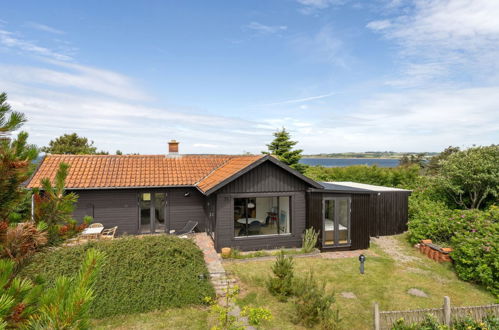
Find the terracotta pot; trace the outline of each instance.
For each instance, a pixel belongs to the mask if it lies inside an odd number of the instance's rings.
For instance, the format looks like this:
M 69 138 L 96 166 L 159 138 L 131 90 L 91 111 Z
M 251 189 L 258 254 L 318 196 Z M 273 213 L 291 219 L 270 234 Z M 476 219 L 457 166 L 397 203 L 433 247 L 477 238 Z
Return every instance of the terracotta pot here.
M 222 258 L 223 257 L 230 257 L 231 253 L 231 248 L 227 247 L 225 247 L 221 249 Z

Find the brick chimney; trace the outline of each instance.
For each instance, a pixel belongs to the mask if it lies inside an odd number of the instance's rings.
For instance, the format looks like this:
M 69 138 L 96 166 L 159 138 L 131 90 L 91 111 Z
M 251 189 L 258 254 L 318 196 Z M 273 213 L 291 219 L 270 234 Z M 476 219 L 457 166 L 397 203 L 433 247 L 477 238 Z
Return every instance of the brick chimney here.
M 176 141 L 176 140 L 172 140 L 168 142 L 168 147 L 169 155 L 178 155 L 179 151 L 179 142 Z

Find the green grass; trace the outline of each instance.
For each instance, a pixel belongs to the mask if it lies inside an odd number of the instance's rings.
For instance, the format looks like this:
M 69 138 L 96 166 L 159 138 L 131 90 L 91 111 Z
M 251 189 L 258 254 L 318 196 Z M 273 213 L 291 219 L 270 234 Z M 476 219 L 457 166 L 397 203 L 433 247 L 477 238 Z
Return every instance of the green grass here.
M 49 283 L 53 283 L 54 279 L 60 275 L 72 275 L 77 272 L 82 262 L 86 250 L 92 247 L 104 252 L 106 256 L 106 261 L 96 281 L 94 290 L 95 298 L 91 306 L 91 315 L 95 318 L 99 318 L 122 314 L 139 313 L 175 307 L 201 304 L 205 296 L 214 296 L 214 290 L 210 282 L 205 279 L 200 279 L 200 274 L 208 275 L 202 253 L 191 240 L 178 238 L 173 236 L 159 235 L 160 236 L 130 237 L 109 241 L 94 242 L 79 246 L 59 248 L 55 250 L 50 250 L 37 254 L 22 271 L 21 275 L 35 278 L 40 275 Z
M 170 329 L 203 330 L 207 329 L 209 311 L 205 308 L 195 307 L 184 307 L 152 312 L 118 316 L 92 321 L 92 329 L 102 330 L 106 329 L 127 330 L 136 330 Z
M 370 249 L 371 253 L 367 257 L 365 275 L 359 275 L 359 263 L 357 258 L 330 259 L 310 258 L 295 259 L 295 275 L 302 276 L 312 270 L 317 277 L 327 283 L 326 289 L 336 292 L 336 305 L 339 309 L 343 327 L 349 329 L 370 329 L 372 322 L 372 304 L 378 302 L 382 310 L 400 310 L 437 307 L 441 306 L 445 295 L 450 296 L 452 305 L 458 306 L 487 304 L 495 301 L 494 297 L 483 289 L 458 279 L 449 263 L 439 264 L 423 256 L 408 245 L 402 234 L 397 239 L 406 255 L 412 256 L 416 259 L 406 263 L 395 261 L 378 247 L 374 246 Z M 243 263 L 227 263 L 226 268 L 241 280 L 242 293 L 239 302 L 240 306 L 249 305 L 270 308 L 274 318 L 264 329 L 301 329 L 290 321 L 293 310 L 292 302 L 282 303 L 269 294 L 265 286 L 265 281 L 270 274 L 273 261 L 250 261 Z M 406 293 L 409 288 L 418 288 L 429 294 L 429 298 L 412 297 Z M 340 292 L 353 292 L 358 299 L 349 299 L 339 296 Z

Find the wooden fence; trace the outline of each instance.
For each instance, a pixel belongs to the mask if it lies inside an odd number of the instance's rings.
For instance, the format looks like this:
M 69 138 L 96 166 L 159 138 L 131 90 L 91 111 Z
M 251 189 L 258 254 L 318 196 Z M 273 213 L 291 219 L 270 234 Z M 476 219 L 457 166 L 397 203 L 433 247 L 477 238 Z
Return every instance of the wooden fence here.
M 432 315 L 443 324 L 447 325 L 451 325 L 454 320 L 466 317 L 470 317 L 477 321 L 488 315 L 493 315 L 499 317 L 499 304 L 495 304 L 479 306 L 451 307 L 450 298 L 446 296 L 444 299 L 444 305 L 440 308 L 435 308 L 401 311 L 380 311 L 378 303 L 374 303 L 374 330 L 386 330 L 391 329 L 393 324 L 398 320 L 402 318 L 409 324 L 423 321 L 427 314 Z

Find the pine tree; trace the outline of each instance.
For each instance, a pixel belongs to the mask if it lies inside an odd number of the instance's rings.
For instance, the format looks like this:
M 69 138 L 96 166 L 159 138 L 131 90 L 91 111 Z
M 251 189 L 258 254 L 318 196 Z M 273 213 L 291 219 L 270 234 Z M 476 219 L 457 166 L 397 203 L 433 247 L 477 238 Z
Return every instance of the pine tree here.
M 7 99 L 7 93 L 1 93 L 0 96 L 0 139 L 7 138 L 10 134 L 12 132 L 20 128 L 26 120 L 25 116 L 21 112 L 12 111 L 10 105 L 6 103 Z
M 268 152 L 262 152 L 265 154 L 270 154 L 277 157 L 281 161 L 302 173 L 306 170 L 306 165 L 299 163 L 300 159 L 303 158 L 301 154 L 303 150 L 299 149 L 293 150 L 293 147 L 299 142 L 291 140 L 291 135 L 285 128 L 281 128 L 283 129 L 273 133 L 275 139 L 269 144 L 267 144 Z
M 274 276 L 269 277 L 267 283 L 267 288 L 271 294 L 275 296 L 282 301 L 286 301 L 288 297 L 293 294 L 294 265 L 293 258 L 287 256 L 281 251 L 278 255 L 275 262 L 272 266 L 272 271 Z
M 20 132 L 16 138 L 12 139 L 10 136 L 12 132 L 20 128 L 26 120 L 23 114 L 11 110 L 10 105 L 6 103 L 7 97 L 5 93 L 1 93 L 0 96 L 0 221 L 11 221 L 18 222 L 29 213 L 24 205 L 23 201 L 29 201 L 25 196 L 29 193 L 21 187 L 21 183 L 28 179 L 31 172 L 34 168 L 32 161 L 39 155 L 36 146 L 27 143 L 28 135 L 26 132 Z

